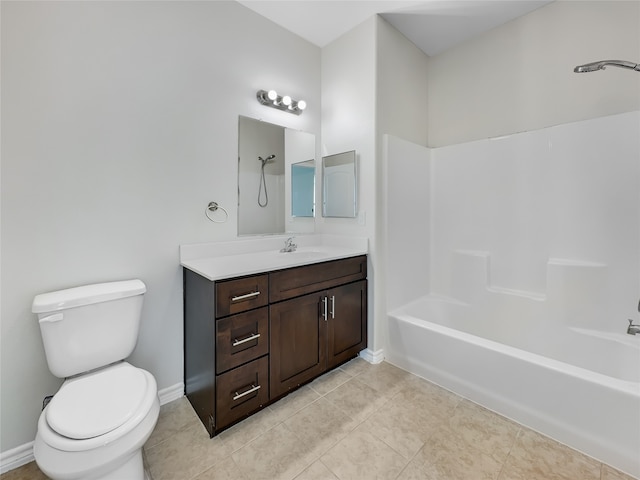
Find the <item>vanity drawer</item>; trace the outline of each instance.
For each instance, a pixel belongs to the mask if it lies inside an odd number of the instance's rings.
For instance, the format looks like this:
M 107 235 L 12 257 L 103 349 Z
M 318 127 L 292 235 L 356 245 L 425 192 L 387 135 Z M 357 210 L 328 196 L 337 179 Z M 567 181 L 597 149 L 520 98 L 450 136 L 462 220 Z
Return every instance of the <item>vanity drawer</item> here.
M 268 304 L 268 284 L 269 286 L 268 274 L 263 274 L 223 281 L 215 282 L 215 300 L 216 308 L 215 312 L 216 318 L 222 317 L 260 307 Z
M 268 353 L 269 349 L 269 325 L 268 306 L 216 320 L 216 373 L 218 374 L 243 364 Z
M 216 381 L 217 385 L 216 430 L 222 429 L 256 410 L 269 401 L 268 357 L 265 356 L 218 376 Z
M 276 302 L 318 291 L 359 280 L 365 279 L 367 275 L 367 256 L 360 256 L 297 267 L 270 273 L 270 302 Z

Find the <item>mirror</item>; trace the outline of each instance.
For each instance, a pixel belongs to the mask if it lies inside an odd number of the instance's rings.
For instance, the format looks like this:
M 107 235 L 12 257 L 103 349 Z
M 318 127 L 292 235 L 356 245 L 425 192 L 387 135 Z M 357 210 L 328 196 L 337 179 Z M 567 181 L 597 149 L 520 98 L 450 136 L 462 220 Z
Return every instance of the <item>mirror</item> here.
M 323 217 L 333 217 L 354 218 L 357 214 L 357 194 L 356 181 L 357 177 L 356 164 L 356 151 L 350 151 L 323 157 L 322 162 L 323 202 Z
M 315 164 L 314 160 L 307 160 L 307 161 L 295 163 L 291 165 L 291 208 L 292 216 L 297 217 L 314 217 L 315 195 Z
M 294 212 L 293 177 L 293 164 L 307 164 L 307 169 L 312 171 L 315 179 L 315 135 L 298 131 L 246 117 L 239 116 L 238 159 L 238 235 L 254 235 L 313 232 L 314 228 L 313 212 L 316 205 L 310 205 L 311 215 L 298 215 Z M 315 184 L 313 180 L 310 192 L 303 190 L 300 184 L 295 197 L 315 199 Z M 299 210 L 308 212 L 309 207 L 308 203 Z M 308 177 L 305 185 L 309 185 Z M 295 210 L 299 211 L 296 203 Z

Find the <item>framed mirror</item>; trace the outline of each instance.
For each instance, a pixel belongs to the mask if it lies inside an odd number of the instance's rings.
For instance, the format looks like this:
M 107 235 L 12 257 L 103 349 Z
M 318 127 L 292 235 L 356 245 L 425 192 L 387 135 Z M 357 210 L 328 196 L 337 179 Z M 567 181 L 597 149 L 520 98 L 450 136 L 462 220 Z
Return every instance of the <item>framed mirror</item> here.
M 327 156 L 322 158 L 322 185 L 323 217 L 331 217 L 354 218 L 357 216 L 357 171 L 356 152 L 354 150 Z
M 298 131 L 247 117 L 239 116 L 238 153 L 238 236 L 292 233 L 310 233 L 314 231 L 313 216 L 294 214 L 293 187 L 293 165 L 308 162 L 306 169 L 313 165 L 313 173 L 315 179 L 315 136 L 309 133 Z M 311 192 L 303 191 L 300 185 L 296 196 L 307 198 L 315 198 L 315 180 Z M 315 206 L 311 206 L 311 211 L 315 211 Z

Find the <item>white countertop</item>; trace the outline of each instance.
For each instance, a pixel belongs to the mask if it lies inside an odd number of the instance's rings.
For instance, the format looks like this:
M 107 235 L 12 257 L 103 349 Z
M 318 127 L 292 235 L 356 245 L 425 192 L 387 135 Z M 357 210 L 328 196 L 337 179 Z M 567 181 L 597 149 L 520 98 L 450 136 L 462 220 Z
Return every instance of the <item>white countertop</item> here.
M 180 246 L 180 262 L 182 266 L 212 281 L 265 272 L 269 271 L 351 257 L 368 253 L 368 238 L 332 235 L 302 235 L 294 237 L 293 242 L 298 245 L 296 252 L 281 253 L 280 249 L 284 246 L 284 241 L 290 236 L 278 236 L 247 238 L 232 241 L 195 244 Z

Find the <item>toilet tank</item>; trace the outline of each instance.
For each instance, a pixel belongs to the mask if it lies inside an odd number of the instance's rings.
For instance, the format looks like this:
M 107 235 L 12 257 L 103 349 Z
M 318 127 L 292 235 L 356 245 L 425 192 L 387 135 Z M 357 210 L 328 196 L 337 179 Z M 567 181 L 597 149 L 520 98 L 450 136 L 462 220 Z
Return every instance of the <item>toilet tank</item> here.
M 95 369 L 126 358 L 130 355 L 135 347 L 138 335 L 143 298 L 146 288 L 142 280 L 130 280 L 89 285 L 36 295 L 32 305 L 32 312 L 37 314 L 49 369 L 55 376 L 63 378 Z

